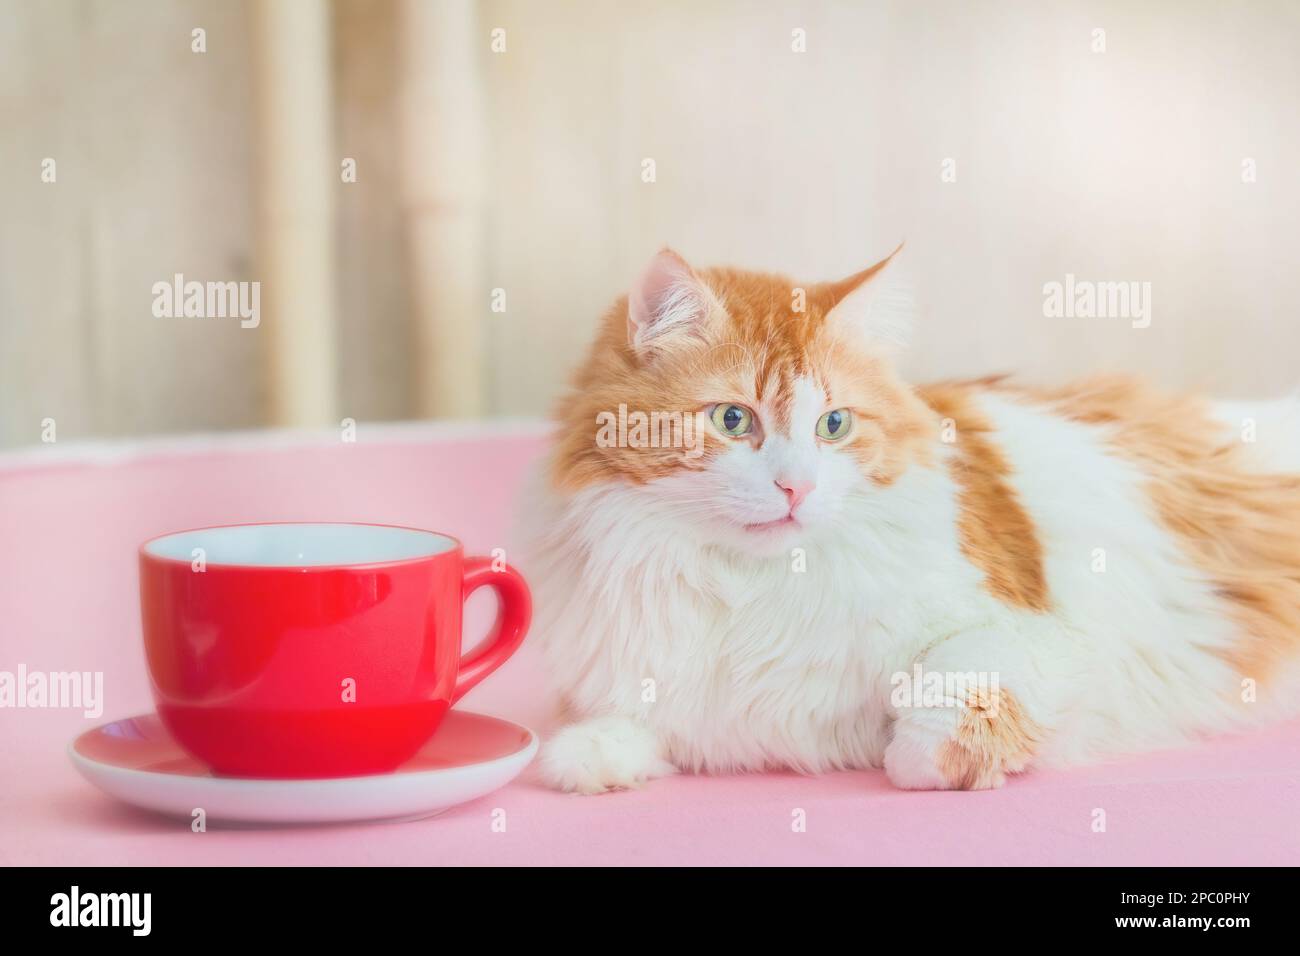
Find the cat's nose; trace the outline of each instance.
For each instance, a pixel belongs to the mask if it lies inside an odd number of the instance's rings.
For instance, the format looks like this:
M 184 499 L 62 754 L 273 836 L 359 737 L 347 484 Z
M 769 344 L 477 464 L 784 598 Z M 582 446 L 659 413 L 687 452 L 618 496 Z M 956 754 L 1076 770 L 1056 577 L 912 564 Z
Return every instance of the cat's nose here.
M 811 480 L 776 479 L 775 484 L 786 494 L 791 512 L 799 505 L 816 486 L 816 482 Z

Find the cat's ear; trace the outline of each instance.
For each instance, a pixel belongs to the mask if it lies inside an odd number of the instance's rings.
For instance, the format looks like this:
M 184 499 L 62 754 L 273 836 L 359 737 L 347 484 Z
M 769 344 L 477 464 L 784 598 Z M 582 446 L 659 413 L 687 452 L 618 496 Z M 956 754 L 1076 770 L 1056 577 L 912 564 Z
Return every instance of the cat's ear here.
M 823 301 L 827 303 L 827 326 L 843 329 L 848 334 L 855 335 L 892 354 L 903 351 L 910 342 L 915 305 L 901 255 L 901 243 L 888 257 L 864 270 L 837 282 L 827 284 L 822 291 Z
M 629 344 L 639 354 L 646 355 L 685 336 L 698 335 L 710 318 L 714 310 L 722 308 L 713 293 L 677 253 L 665 248 L 653 257 L 629 292 L 627 326 Z

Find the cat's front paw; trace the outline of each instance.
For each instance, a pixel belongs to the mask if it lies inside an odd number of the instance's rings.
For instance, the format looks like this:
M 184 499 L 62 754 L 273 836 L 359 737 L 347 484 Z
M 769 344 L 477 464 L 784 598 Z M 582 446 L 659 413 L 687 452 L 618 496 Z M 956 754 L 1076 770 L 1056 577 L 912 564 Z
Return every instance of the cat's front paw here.
M 949 702 L 953 705 L 910 708 L 901 711 L 893 727 L 893 737 L 885 752 L 884 765 L 891 782 L 903 789 L 952 789 L 971 790 L 999 788 L 1005 781 L 1005 774 L 1019 772 L 1028 765 L 1042 736 L 1042 728 L 1025 713 L 1013 695 L 1003 690 L 973 693 L 965 703 Z
M 627 717 L 606 716 L 583 721 L 563 728 L 546 742 L 541 753 L 540 770 L 545 782 L 556 789 L 587 794 L 634 788 L 651 779 L 675 773 L 675 767 L 662 757 L 658 740 L 650 730 Z

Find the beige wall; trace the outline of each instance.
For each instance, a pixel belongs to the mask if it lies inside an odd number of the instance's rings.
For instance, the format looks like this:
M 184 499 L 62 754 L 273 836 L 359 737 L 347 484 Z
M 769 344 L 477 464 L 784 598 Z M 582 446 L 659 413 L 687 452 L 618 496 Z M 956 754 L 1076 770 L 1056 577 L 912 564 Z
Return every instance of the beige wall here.
M 1300 382 L 1296 225 L 1300 204 L 1300 4 L 1278 3 L 631 3 L 486 0 L 478 5 L 488 161 L 482 308 L 488 350 L 481 361 L 489 414 L 543 414 L 602 311 L 657 246 L 668 243 L 697 263 L 737 263 L 822 279 L 858 269 L 907 237 L 924 309 L 910 370 L 923 377 L 1013 369 L 1043 381 L 1102 367 L 1141 370 L 1164 382 L 1242 395 L 1275 392 Z M 199 279 L 258 278 L 248 6 L 238 2 L 109 3 L 0 1 L 0 445 L 39 442 L 41 419 L 56 418 L 59 438 L 253 426 L 265 421 L 265 334 L 231 324 L 154 319 L 149 287 L 178 271 Z M 400 188 L 398 13 L 395 3 L 334 2 L 336 150 L 358 159 L 359 179 L 338 194 L 339 409 L 360 421 L 413 415 L 419 377 L 432 364 L 414 350 Z M 1065 277 L 1151 282 L 1152 326 L 1134 330 L 1125 319 L 1045 319 L 1042 285 Z M 58 184 L 39 182 L 43 157 L 58 160 Z M 189 52 L 193 27 L 208 29 L 208 53 Z M 507 53 L 488 51 L 491 28 L 507 29 Z M 507 290 L 507 313 L 488 310 L 491 288 Z M 791 52 L 792 29 L 807 30 L 807 53 Z M 656 161 L 657 182 L 640 181 L 644 158 Z M 1258 182 L 1242 183 L 1244 158 L 1256 161 Z M 1093 29 L 1105 29 L 1106 53 L 1092 53 Z M 944 159 L 956 160 L 956 182 L 940 180 Z

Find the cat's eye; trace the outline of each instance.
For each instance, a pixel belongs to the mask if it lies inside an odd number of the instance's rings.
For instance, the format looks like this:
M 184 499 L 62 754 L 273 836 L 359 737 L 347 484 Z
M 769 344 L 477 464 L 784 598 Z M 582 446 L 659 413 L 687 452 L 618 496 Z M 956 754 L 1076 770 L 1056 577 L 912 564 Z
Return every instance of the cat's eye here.
M 739 405 L 722 403 L 715 406 L 710 415 L 712 422 L 719 431 L 730 437 L 742 437 L 751 431 L 753 424 L 753 416 L 749 409 Z
M 851 411 L 846 408 L 831 411 L 822 416 L 817 423 L 816 433 L 819 438 L 828 441 L 836 441 L 841 439 L 849 433 L 852 420 Z

